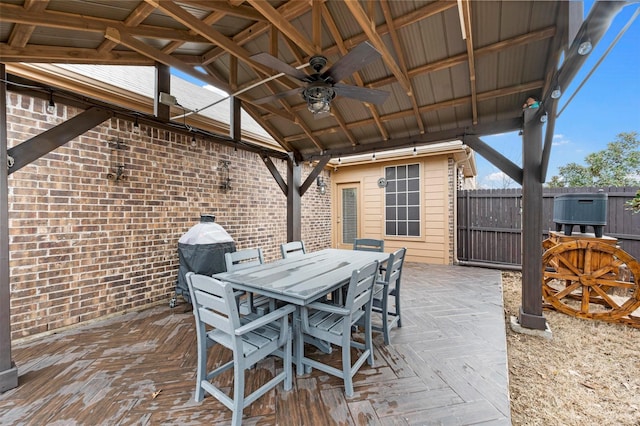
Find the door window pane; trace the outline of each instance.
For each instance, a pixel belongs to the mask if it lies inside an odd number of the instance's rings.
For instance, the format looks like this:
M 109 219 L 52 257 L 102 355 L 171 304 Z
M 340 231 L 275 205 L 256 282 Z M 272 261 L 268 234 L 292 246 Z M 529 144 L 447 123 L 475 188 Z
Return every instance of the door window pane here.
M 354 239 L 357 238 L 357 192 L 355 188 L 346 188 L 342 190 L 342 244 L 353 244 Z

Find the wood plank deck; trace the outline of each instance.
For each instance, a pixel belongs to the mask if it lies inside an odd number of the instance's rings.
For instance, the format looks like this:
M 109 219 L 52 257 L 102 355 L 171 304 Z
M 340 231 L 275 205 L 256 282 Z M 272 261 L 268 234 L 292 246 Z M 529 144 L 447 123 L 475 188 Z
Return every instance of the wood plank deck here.
M 244 410 L 243 424 L 278 425 L 510 425 L 505 329 L 500 272 L 486 269 L 406 263 L 403 273 L 403 328 L 392 330 L 392 345 L 384 346 L 381 334 L 375 334 L 376 350 L 374 368 L 365 364 L 354 379 L 355 397 L 346 399 L 341 380 L 317 371 L 294 379 L 294 390 L 285 393 L 281 385 Z M 162 306 L 127 314 L 13 346 L 13 357 L 19 369 L 19 387 L 0 395 L 0 425 L 141 425 L 172 424 L 180 425 L 225 424 L 230 422 L 231 412 L 209 395 L 202 403 L 193 402 L 192 395 L 195 384 L 196 340 L 192 313 L 184 309 L 190 306 L 183 303 L 172 309 Z M 246 386 L 253 388 L 266 381 L 282 365 L 277 358 L 268 358 L 250 372 Z M 212 360 L 229 359 L 229 353 L 217 350 Z M 337 349 L 332 355 L 338 367 L 340 354 Z M 221 377 L 232 387 L 231 373 Z

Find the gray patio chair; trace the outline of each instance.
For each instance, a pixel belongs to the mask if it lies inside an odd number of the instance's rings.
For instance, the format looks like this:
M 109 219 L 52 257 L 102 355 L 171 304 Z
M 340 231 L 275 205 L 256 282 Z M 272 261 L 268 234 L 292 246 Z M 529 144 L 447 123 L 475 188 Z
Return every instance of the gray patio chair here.
M 368 251 L 384 252 L 384 240 L 373 239 L 367 238 L 354 238 L 353 250 Z
M 342 370 L 338 369 L 303 355 L 303 360 L 305 367 L 313 367 L 344 380 L 345 392 L 347 397 L 353 396 L 353 377 L 366 360 L 373 367 L 374 361 L 371 333 L 371 313 L 374 281 L 378 270 L 378 262 L 375 261 L 358 270 L 353 271 L 348 287 L 347 295 L 343 306 L 319 302 L 314 302 L 302 307 L 301 312 L 302 331 L 306 335 L 341 347 L 342 357 Z M 353 327 L 361 318 L 363 319 L 365 339 L 365 344 L 354 341 L 352 334 Z M 357 360 L 352 365 L 351 358 L 351 346 L 360 349 L 361 353 Z
M 285 392 L 292 388 L 292 334 L 288 318 L 295 309 L 294 305 L 286 305 L 266 315 L 250 321 L 239 316 L 232 286 L 209 276 L 188 272 L 186 276 L 191 297 L 196 324 L 198 356 L 196 386 L 194 398 L 197 402 L 203 401 L 205 391 L 212 395 L 232 411 L 232 425 L 237 426 L 241 424 L 243 409 L 283 381 Z M 245 371 L 272 353 L 283 359 L 283 371 L 253 392 L 245 397 Z M 233 351 L 233 359 L 208 372 L 207 367 L 208 348 L 217 344 Z M 233 397 L 228 396 L 210 380 L 229 369 L 234 369 Z
M 225 263 L 227 272 L 232 272 L 263 264 L 264 260 L 261 248 L 253 248 L 225 253 Z M 245 300 L 240 301 L 239 305 L 240 313 L 246 315 L 253 313 L 264 314 L 275 307 L 275 302 L 270 298 L 263 296 L 255 296 L 250 292 L 246 292 L 247 296 Z
M 382 321 L 380 326 L 373 324 L 371 329 L 384 332 L 384 344 L 390 344 L 390 331 L 393 326 L 401 327 L 401 317 L 400 294 L 401 274 L 406 252 L 406 248 L 401 248 L 390 255 L 384 272 L 381 280 L 377 280 L 374 289 L 374 295 L 372 308 L 372 312 L 380 314 Z M 393 304 L 390 303 L 390 298 L 393 298 Z
M 303 241 L 294 241 L 290 242 L 281 244 L 281 248 L 282 258 L 286 258 L 301 255 L 306 253 L 305 247 Z
M 353 250 L 366 251 L 384 252 L 384 240 L 375 239 L 367 238 L 354 238 Z M 381 276 L 385 271 L 385 264 L 380 264 L 379 272 Z

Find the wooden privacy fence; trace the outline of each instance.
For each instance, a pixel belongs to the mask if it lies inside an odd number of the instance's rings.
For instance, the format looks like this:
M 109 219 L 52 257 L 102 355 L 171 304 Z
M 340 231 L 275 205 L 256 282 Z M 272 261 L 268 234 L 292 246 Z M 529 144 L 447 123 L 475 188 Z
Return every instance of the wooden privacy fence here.
M 460 262 L 467 263 L 492 264 L 496 266 L 512 267 L 521 265 L 522 194 L 520 189 L 494 189 L 492 190 L 469 190 L 459 191 L 457 197 L 457 257 Z M 640 260 L 640 213 L 634 214 L 624 206 L 626 202 L 634 197 L 638 187 L 607 187 L 601 188 L 545 188 L 543 195 L 543 208 L 542 213 L 544 233 L 540 240 L 548 238 L 548 230 L 555 230 L 553 219 L 553 204 L 555 195 L 567 193 L 596 193 L 602 191 L 608 194 L 607 223 L 604 229 L 604 234 L 618 239 L 618 243 L 623 250 Z M 593 232 L 592 227 L 587 227 L 587 232 Z M 574 232 L 580 231 L 576 226 Z

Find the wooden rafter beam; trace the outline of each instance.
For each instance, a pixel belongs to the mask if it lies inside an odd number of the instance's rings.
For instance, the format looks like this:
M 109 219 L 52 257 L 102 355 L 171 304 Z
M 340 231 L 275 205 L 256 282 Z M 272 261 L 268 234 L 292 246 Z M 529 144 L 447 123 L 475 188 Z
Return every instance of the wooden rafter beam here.
M 478 120 L 477 105 L 476 82 L 475 64 L 471 18 L 471 8 L 469 0 L 458 0 L 459 11 L 462 16 L 462 24 L 464 27 L 463 35 L 465 35 L 465 39 L 467 52 L 467 59 L 469 71 L 472 113 L 472 118 L 473 124 L 477 124 Z
M 271 26 L 271 30 L 269 33 L 269 51 L 272 56 L 277 57 L 278 53 L 278 44 L 279 46 L 278 39 L 279 30 L 274 26 Z
M 231 55 L 246 63 L 258 71 L 266 75 L 271 75 L 272 71 L 267 67 L 250 59 L 250 55 L 246 50 L 211 27 L 186 11 L 176 4 L 171 2 L 162 2 L 155 0 L 145 0 L 184 25 L 225 50 Z M 310 129 L 292 110 L 285 100 L 281 99 L 280 101 L 285 110 L 294 122 L 300 126 L 303 131 L 319 149 L 323 149 L 320 143 L 313 135 Z M 273 113 L 280 110 L 266 104 L 261 104 L 261 108 Z M 278 89 L 271 83 L 264 84 L 274 93 L 278 93 Z M 247 102 L 253 101 L 245 97 L 238 97 Z M 171 60 L 171 56 L 164 54 L 165 60 Z M 213 84 L 219 88 L 221 84 Z M 276 114 L 282 116 L 281 112 Z
M 474 53 L 475 57 L 480 57 L 491 54 L 506 48 L 520 46 L 537 41 L 549 38 L 554 36 L 556 32 L 555 27 L 549 27 L 534 32 L 518 36 L 489 45 L 476 49 Z M 462 64 L 467 61 L 467 54 L 462 53 L 408 70 L 408 76 L 412 78 L 418 75 L 450 68 L 457 65 Z M 395 81 L 393 76 L 380 79 L 369 83 L 367 87 L 381 87 L 392 83 Z
M 250 26 L 237 34 L 233 37 L 233 41 L 241 46 L 258 37 L 271 28 L 271 24 L 267 22 L 259 22 Z M 303 1 L 294 1 L 285 3 L 276 10 L 288 20 L 293 19 L 308 11 L 308 4 Z M 207 64 L 216 61 L 225 51 L 219 47 L 215 47 L 203 55 L 203 64 Z
M 319 150 L 323 150 L 324 148 L 313 132 L 306 124 L 304 120 L 299 119 L 296 113 L 288 103 L 283 99 L 279 99 L 280 103 L 289 114 L 296 117 L 294 121 L 303 131 L 306 136 L 310 139 Z M 273 87 L 273 82 L 269 82 L 265 84 L 275 93 L 277 89 Z M 265 105 L 262 103 L 261 107 Z
M 405 53 L 399 39 L 389 5 L 387 0 L 381 0 L 380 3 L 385 19 L 389 28 L 389 33 L 391 37 L 395 52 L 398 59 L 399 65 L 403 74 L 408 80 L 411 87 L 411 93 L 413 93 L 413 88 L 409 79 L 405 57 Z M 410 99 L 416 122 L 419 128 L 420 134 L 425 133 L 425 127 L 421 117 L 415 96 L 410 96 Z
M 294 122 L 302 129 L 304 134 L 315 144 L 321 151 L 323 147 L 318 139 L 313 135 L 313 131 L 305 124 L 304 120 L 300 119 L 285 99 L 280 99 L 279 102 L 287 113 L 292 117 Z M 272 32 L 273 35 L 270 40 L 270 45 L 277 47 L 277 31 L 283 32 L 285 31 L 286 25 L 282 25 L 282 21 L 285 20 L 289 26 L 290 25 L 278 12 L 269 5 L 260 4 L 264 9 L 268 11 L 266 17 L 270 19 L 274 23 L 273 28 L 277 28 L 276 32 Z M 278 93 L 279 89 L 271 82 L 266 82 L 265 86 L 270 89 L 272 93 Z M 263 109 L 269 108 L 269 112 L 273 112 L 273 107 L 268 107 L 265 103 L 258 106 Z M 266 121 L 264 117 L 259 116 L 258 122 L 264 125 Z M 295 38 L 287 37 L 287 39 L 291 39 L 294 43 L 299 44 Z M 271 71 L 267 68 L 265 74 L 270 75 Z M 277 20 L 279 24 L 276 24 L 272 19 Z M 254 62 L 251 60 L 250 65 Z
M 7 43 L 11 46 L 20 48 L 25 47 L 32 34 L 36 27 L 35 25 L 21 24 L 16 24 L 12 30 Z M 37 13 L 46 9 L 50 0 L 26 0 L 23 6 L 25 10 Z
M 286 142 L 284 138 L 268 121 L 263 119 L 262 115 L 261 115 L 256 107 L 250 104 L 245 103 L 243 107 L 252 118 L 262 126 L 281 147 L 288 152 L 293 151 L 293 147 L 288 143 Z
M 236 57 L 231 55 L 229 65 L 229 87 L 233 93 L 237 90 L 238 65 L 238 61 Z
M 445 1 L 436 1 L 405 15 L 395 18 L 394 23 L 397 30 L 443 12 L 451 8 L 456 6 L 455 2 Z M 233 40 L 241 46 L 254 39 L 269 29 L 270 23 L 259 22 L 251 26 L 234 36 Z M 307 12 L 308 12 L 308 4 L 303 1 L 294 1 L 285 3 L 277 9 L 280 14 L 288 20 L 291 20 Z M 364 32 L 343 41 L 343 47 L 348 50 L 369 39 Z M 203 64 L 207 64 L 215 61 L 224 52 L 221 48 L 217 47 L 203 55 Z M 337 45 L 323 49 L 323 53 L 327 55 L 338 54 L 341 48 Z M 380 35 L 384 35 L 388 33 L 389 27 L 386 23 L 374 29 Z M 392 76 L 391 81 L 385 84 L 392 84 L 395 80 Z M 462 60 L 467 60 L 465 55 Z
M 314 49 L 314 54 L 320 54 L 322 51 L 322 24 L 323 0 L 312 0 L 312 33 Z
M 460 139 L 473 135 L 480 136 L 503 133 L 520 129 L 522 125 L 522 121 L 521 117 L 514 118 L 484 123 L 480 123 L 474 126 L 467 126 L 435 132 L 427 132 L 422 135 L 410 136 L 402 138 L 392 139 L 383 143 L 376 143 L 356 146 L 351 148 L 351 152 L 345 152 L 343 148 L 325 150 L 324 155 L 328 155 L 334 157 L 370 152 L 374 149 L 377 151 L 383 151 L 418 145 L 429 144 Z M 306 160 L 312 158 L 317 158 L 317 155 L 309 154 L 303 156 L 302 160 Z
M 231 40 L 174 3 L 170 2 L 161 2 L 157 0 L 145 0 L 192 30 L 198 33 L 212 43 L 221 47 L 229 53 L 261 73 L 268 76 L 272 74 L 272 70 L 265 66 L 252 60 L 249 53 L 244 49 Z M 294 121 L 302 128 L 305 133 L 310 131 L 298 117 Z M 259 107 L 272 112 L 277 109 L 264 104 Z M 291 109 L 284 100 L 280 100 L 287 112 L 291 113 Z M 270 88 L 275 94 L 279 90 L 271 84 L 267 82 L 266 86 Z M 309 133 L 309 137 L 319 146 L 319 142 Z M 252 99 L 241 97 L 242 101 L 251 102 Z
M 520 35 L 485 46 L 474 51 L 476 56 L 488 55 L 505 48 L 519 46 L 552 37 L 557 33 L 555 27 L 548 27 L 529 33 Z M 429 64 L 408 71 L 409 76 L 413 77 L 419 74 L 448 68 L 463 63 L 467 60 L 467 54 L 461 54 Z M 420 113 L 434 111 L 440 108 L 460 106 L 472 102 L 471 97 L 467 97 L 420 107 Z M 373 122 L 377 124 L 378 128 L 382 128 L 382 123 L 397 118 L 405 118 L 411 115 L 411 111 L 407 110 L 381 117 L 374 115 Z M 499 89 L 485 93 L 478 94 L 476 102 L 485 100 L 494 97 L 504 96 L 514 93 L 512 90 Z M 541 87 L 538 81 L 515 87 L 515 93 L 537 89 Z M 389 84 L 395 79 L 390 78 L 370 83 L 365 87 L 377 87 Z M 347 129 L 371 124 L 372 120 L 362 120 L 361 122 L 351 123 Z M 287 140 L 291 141 L 306 138 L 304 134 L 288 136 Z M 336 41 L 336 46 L 341 54 L 345 51 L 346 46 Z M 331 127 L 326 129 L 326 133 L 335 133 L 339 128 Z M 307 107 L 303 104 L 293 107 L 293 112 Z M 324 134 L 325 130 L 313 132 L 316 136 Z M 325 18 L 325 23 L 331 31 L 330 21 Z M 402 19 L 398 18 L 394 22 Z
M 198 0 L 180 0 L 181 3 L 193 5 L 205 10 L 217 12 L 220 12 L 226 15 L 236 16 L 244 19 L 256 21 L 266 21 L 265 17 L 251 7 L 243 5 L 239 5 L 235 6 L 224 1 Z
M 544 81 L 540 80 L 536 80 L 528 83 L 502 88 L 480 93 L 478 95 L 478 101 L 483 101 L 539 89 L 544 86 Z M 420 113 L 422 114 L 439 110 L 445 108 L 450 108 L 468 105 L 471 101 L 471 96 L 466 96 L 419 107 Z M 406 118 L 413 115 L 413 110 L 409 109 L 388 114 L 381 116 L 381 120 L 384 122 Z M 347 124 L 349 129 L 366 126 L 373 124 L 373 119 L 366 119 Z M 335 127 L 328 127 L 313 133 L 317 136 L 333 133 L 339 130 Z M 306 138 L 305 135 L 297 134 L 299 135 L 291 135 L 285 138 L 288 143 Z
M 139 65 L 146 66 L 153 65 L 153 61 L 147 57 L 136 52 L 114 51 L 103 53 L 99 53 L 96 49 L 76 48 L 71 48 L 51 46 L 29 45 L 23 48 L 18 48 L 7 45 L 9 44 L 0 43 L 0 62 L 55 63 L 76 63 L 85 64 L 89 62 L 93 64 L 126 65 Z
M 556 115 L 558 106 L 558 99 L 551 98 L 544 103 L 546 108 L 549 113 L 547 122 L 545 128 L 545 134 L 544 138 L 540 169 L 540 182 L 545 183 L 546 177 L 553 139 L 555 132 Z M 559 63 L 559 58 L 563 51 L 562 46 L 567 43 L 569 29 L 566 27 L 564 33 L 561 37 L 557 37 L 552 40 L 551 55 L 552 59 L 548 61 L 545 72 L 545 84 L 542 90 L 543 93 L 550 93 L 552 85 L 557 84 L 554 80 L 556 68 L 555 64 Z M 559 10 L 556 13 L 563 15 L 568 22 L 568 16 L 570 7 L 569 2 L 565 2 L 558 5 Z
M 129 16 L 125 19 L 124 24 L 127 27 L 136 27 L 146 19 L 151 13 L 154 9 L 153 6 L 143 2 L 139 4 Z M 111 51 L 117 44 L 110 40 L 105 39 L 97 49 L 98 53 L 105 53 Z
M 210 75 L 201 73 L 193 67 L 178 60 L 170 55 L 164 53 L 140 41 L 127 32 L 114 28 L 107 28 L 105 34 L 105 38 L 114 42 L 114 43 L 123 45 L 147 57 L 171 67 L 173 67 L 189 75 L 218 87 L 221 83 L 218 79 L 214 79 Z
M 490 91 L 479 93 L 477 97 L 478 101 L 482 101 L 515 94 L 537 90 L 544 86 L 544 80 L 534 81 L 512 86 L 496 89 Z M 471 103 L 471 96 L 465 96 L 418 107 L 421 114 L 435 111 L 439 109 L 455 107 L 465 105 Z M 384 121 L 410 117 L 413 112 L 412 108 L 387 114 L 383 117 Z M 307 106 L 303 104 L 294 106 L 294 110 L 299 110 Z M 372 122 L 369 120 L 362 120 L 361 122 L 367 125 Z M 350 125 L 354 125 L 353 121 Z
M 345 4 L 350 11 L 373 45 L 381 54 L 383 60 L 397 80 L 408 96 L 412 96 L 411 86 L 409 80 L 397 64 L 388 50 L 381 37 L 375 29 L 375 24 L 366 14 L 358 2 L 352 1 L 346 1 Z
M 253 7 L 270 21 L 272 25 L 276 26 L 281 32 L 296 43 L 302 49 L 309 54 L 315 53 L 315 46 L 293 26 L 286 17 L 279 12 L 265 0 L 247 0 Z
M 395 24 L 398 29 L 407 26 L 445 11 L 455 6 L 455 2 L 443 1 L 437 1 L 414 11 L 395 19 Z M 254 39 L 269 29 L 269 23 L 260 22 L 249 27 L 237 34 L 233 39 L 237 43 L 242 45 Z M 294 1 L 285 3 L 276 10 L 288 20 L 293 19 L 307 12 L 308 12 L 308 4 L 304 1 Z M 345 46 L 348 50 L 367 40 L 367 35 L 362 33 L 343 41 Z M 204 55 L 206 62 L 214 62 L 223 52 L 221 48 L 215 48 L 208 52 Z M 327 55 L 336 54 L 339 50 L 338 45 L 323 49 L 323 53 Z M 388 32 L 388 26 L 385 24 L 375 29 L 381 36 Z
M 215 11 L 204 18 L 201 21 L 208 25 L 212 25 L 225 17 L 227 15 L 223 12 Z M 164 47 L 162 50 L 164 53 L 171 54 L 180 47 L 184 45 L 184 43 L 180 41 L 173 41 Z M 190 30 L 190 34 L 197 34 L 197 32 L 193 30 Z
M 148 3 L 161 10 L 165 13 L 192 30 L 196 32 L 210 42 L 222 48 L 231 55 L 235 56 L 255 69 L 267 75 L 271 73 L 270 69 L 250 59 L 250 53 L 231 40 L 173 2 L 154 0 L 144 0 Z
M 299 125 L 303 130 L 304 134 L 321 150 L 324 149 L 309 127 L 305 125 L 303 120 L 299 119 L 297 112 L 302 111 L 306 111 L 306 103 L 304 104 L 304 108 L 294 108 L 283 99 L 278 100 L 288 112 L 296 117 L 295 123 Z M 301 64 L 303 60 L 296 47 L 294 41 L 287 37 L 284 37 L 284 40 L 293 55 L 296 59 L 296 65 Z M 278 49 L 277 38 L 279 31 L 277 27 L 273 26 L 271 33 L 271 53 L 273 56 L 277 56 Z M 332 114 L 341 126 L 344 124 L 344 121 L 337 111 L 333 109 Z M 272 83 L 268 83 L 267 86 L 271 91 L 273 93 L 277 93 L 277 89 Z M 269 117 L 264 117 L 260 122 L 268 121 Z M 347 133 L 347 137 L 351 140 L 353 140 L 353 136 Z M 346 127 L 343 128 L 346 132 Z
M 204 74 L 198 71 L 193 67 L 138 40 L 127 33 L 114 28 L 108 28 L 105 34 L 106 38 L 123 45 L 135 51 L 156 61 L 177 69 L 197 79 L 217 87 L 228 87 L 227 83 L 211 76 L 210 74 Z M 265 105 L 260 106 L 274 114 L 293 121 L 294 118 L 275 108 Z M 252 100 L 239 97 L 241 99 L 249 102 Z
M 326 6 L 323 4 L 321 9 L 324 20 L 329 30 L 337 44 L 341 45 L 342 38 L 337 27 Z M 345 121 L 342 117 L 336 107 L 332 111 L 334 117 L 353 146 L 357 145 L 358 143 L 356 139 L 348 128 Z M 363 86 L 363 82 L 358 72 L 353 74 L 354 79 L 359 86 Z M 385 139 L 389 137 L 381 123 L 378 119 L 379 126 L 378 128 Z M 365 104 L 370 110 L 374 116 L 379 118 L 375 107 L 369 104 Z M 343 56 L 347 54 L 347 50 L 343 45 L 340 51 Z
M 270 124 L 258 110 L 259 109 L 248 102 L 244 102 L 242 108 L 268 132 L 277 143 L 287 151 L 291 151 L 292 147 L 288 144 L 284 142 L 282 135 Z M 264 106 L 268 111 L 270 115 L 277 116 L 294 121 L 295 117 L 285 112 L 268 105 Z M 228 93 L 234 93 L 240 90 L 233 90 L 233 83 L 235 79 L 232 72 L 230 72 L 229 81 L 230 81 L 228 85 L 218 86 L 220 88 Z M 217 72 L 210 64 L 202 67 L 210 74 L 222 82 L 224 77 Z M 236 63 L 235 68 L 237 72 L 237 58 L 232 56 L 230 59 L 230 64 L 233 68 L 233 63 Z M 243 99 L 242 96 L 236 96 L 240 99 Z
M 396 18 L 393 23 L 398 30 L 406 26 L 407 26 L 441 13 L 451 8 L 456 6 L 456 3 L 451 1 L 436 1 L 407 14 Z M 368 40 L 368 35 L 364 33 L 359 34 L 344 40 L 344 44 L 348 49 L 352 48 L 361 43 Z M 379 26 L 375 27 L 375 32 L 381 36 L 387 34 L 389 30 L 388 24 L 384 24 Z M 323 51 L 328 55 L 335 54 L 338 49 L 336 45 L 332 48 L 328 48 Z
M 186 42 L 205 43 L 206 39 L 199 36 L 192 36 L 187 30 L 175 29 L 169 31 L 164 27 L 144 25 L 128 28 L 123 25 L 121 21 L 98 18 L 70 13 L 46 10 L 38 13 L 26 10 L 21 7 L 0 2 L 0 22 L 20 23 L 45 27 L 96 33 L 104 33 L 108 27 L 126 29 L 135 37 L 165 40 L 178 40 Z
M 249 52 L 235 43 L 176 4 L 171 2 L 161 2 L 157 0 L 145 0 L 192 30 L 198 33 L 212 43 L 221 47 L 231 55 L 246 63 L 258 71 L 266 75 L 271 75 L 272 71 L 268 67 L 251 60 Z M 300 126 L 303 131 L 319 149 L 323 148 L 318 140 L 313 135 L 311 130 L 304 122 L 304 120 L 299 119 L 283 98 L 280 101 L 286 112 L 295 117 L 294 122 Z M 271 112 L 278 110 L 263 103 L 260 107 Z M 275 94 L 279 90 L 271 83 L 265 83 Z M 241 98 L 250 103 L 252 99 Z

